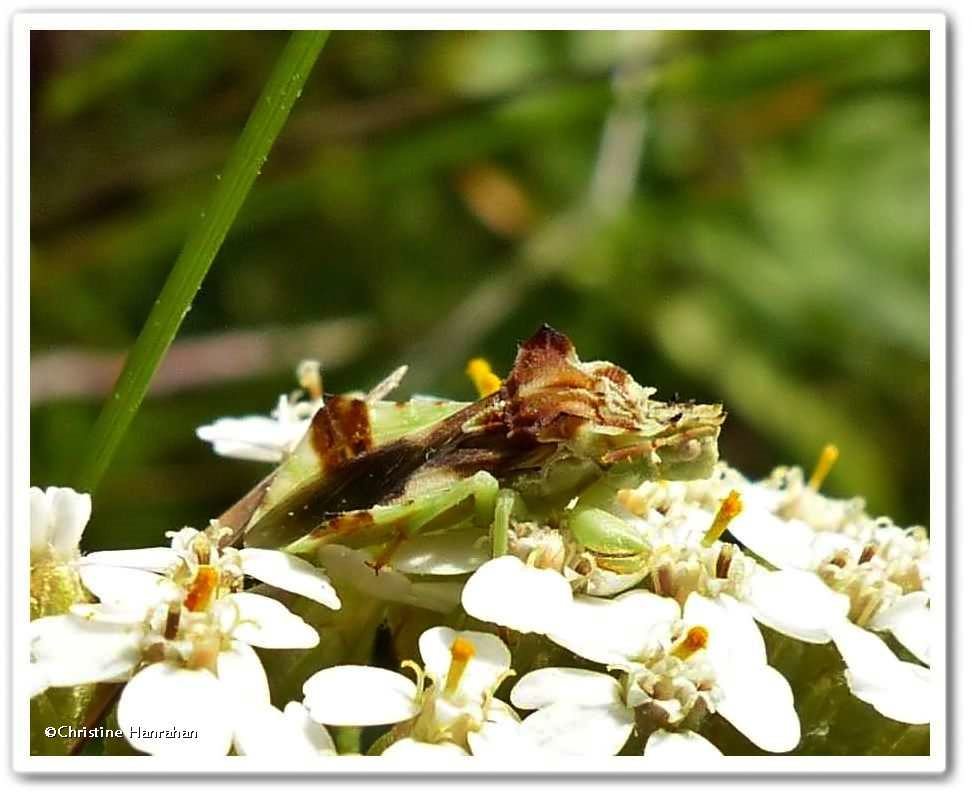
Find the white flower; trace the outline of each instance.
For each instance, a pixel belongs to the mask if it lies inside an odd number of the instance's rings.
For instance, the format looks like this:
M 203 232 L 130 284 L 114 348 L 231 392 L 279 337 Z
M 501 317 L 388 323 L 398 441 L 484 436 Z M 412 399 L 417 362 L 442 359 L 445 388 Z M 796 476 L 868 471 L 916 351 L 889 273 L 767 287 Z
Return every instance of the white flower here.
M 224 545 L 223 541 L 233 533 L 231 529 L 219 526 L 215 520 L 208 529 L 202 531 L 189 527 L 169 534 L 171 546 L 96 552 L 87 555 L 80 560 L 81 578 L 87 588 L 104 602 L 111 602 L 117 597 L 123 601 L 134 591 L 127 583 L 132 580 L 141 582 L 138 572 L 163 574 L 181 583 L 191 583 L 202 564 L 216 567 L 225 582 L 241 583 L 245 575 L 272 586 L 305 597 L 336 610 L 342 605 L 327 575 L 301 558 L 277 550 L 254 548 L 237 548 Z
M 252 415 L 238 418 L 224 417 L 197 428 L 196 433 L 200 439 L 211 444 L 215 453 L 224 457 L 273 463 L 280 462 L 294 449 L 306 432 L 315 413 L 322 405 L 321 400 L 292 402 L 287 396 L 281 394 L 276 408 L 267 416 Z
M 767 664 L 763 640 L 749 613 L 728 595 L 711 600 L 694 593 L 687 598 L 683 612 L 677 602 L 638 589 L 609 600 L 585 596 L 574 598 L 571 609 L 560 618 L 559 628 L 548 632 L 550 638 L 582 657 L 623 672 L 620 679 L 579 669 L 547 668 L 526 675 L 514 688 L 510 699 L 519 708 L 539 710 L 522 722 L 521 735 L 538 747 L 562 753 L 613 754 L 623 747 L 635 725 L 635 708 L 640 708 L 655 729 L 684 732 L 708 712 L 718 712 L 758 746 L 768 751 L 781 752 L 792 750 L 800 740 L 800 723 L 794 709 L 792 691 L 784 678 Z
M 307 431 L 314 416 L 324 403 L 324 392 L 319 363 L 315 361 L 304 361 L 297 367 L 297 378 L 302 390 L 289 396 L 281 394 L 275 409 L 267 416 L 254 415 L 238 418 L 225 417 L 198 428 L 195 432 L 199 438 L 212 444 L 214 453 L 226 457 L 274 463 L 282 461 L 295 449 Z M 407 369 L 403 365 L 366 394 L 349 394 L 371 403 L 379 401 L 398 386 Z
M 31 528 L 31 561 L 47 558 L 53 558 L 62 562 L 70 562 L 78 557 L 80 540 L 91 514 L 91 499 L 89 495 L 76 492 L 70 488 L 50 487 L 45 490 L 35 487 L 30 487 Z
M 725 594 L 739 600 L 753 616 L 782 633 L 809 642 L 828 642 L 827 627 L 847 613 L 846 599 L 835 595 L 816 576 L 792 569 L 771 574 L 733 544 L 718 542 L 707 546 L 704 539 L 711 526 L 712 513 L 695 508 L 680 508 L 668 507 L 668 516 L 649 520 L 635 517 L 627 519 L 632 529 L 643 536 L 646 548 L 638 558 L 640 564 L 633 574 L 618 574 L 609 594 L 614 595 L 641 583 L 659 596 L 674 598 L 682 605 L 693 592 L 712 598 Z M 590 584 L 579 585 L 564 571 L 529 566 L 509 554 L 481 566 L 469 579 L 461 596 L 464 609 L 474 617 L 523 632 L 545 633 L 551 622 L 570 602 L 572 588 L 590 591 Z M 611 572 L 600 568 L 602 587 Z
M 921 662 L 930 662 L 931 617 L 927 589 L 929 585 L 928 538 L 923 528 L 900 529 L 887 519 L 873 519 L 866 515 L 862 499 L 836 500 L 821 495 L 818 487 L 837 452 L 828 446 L 813 477 L 806 483 L 799 468 L 779 468 L 763 483 L 750 483 L 736 471 L 721 464 L 712 478 L 664 488 L 644 486 L 625 499 L 640 502 L 640 510 L 662 507 L 668 512 L 689 506 L 712 509 L 729 486 L 742 494 L 742 511 L 731 523 L 731 533 L 750 550 L 781 570 L 772 572 L 760 566 L 752 572 L 743 591 L 736 594 L 750 608 L 757 621 L 784 634 L 811 643 L 835 642 L 847 665 L 850 691 L 886 714 L 882 707 L 891 707 L 896 719 L 911 718 L 908 722 L 928 722 L 930 711 L 927 671 L 918 680 L 893 677 L 901 669 L 882 670 L 877 664 L 897 660 L 876 633 L 888 631 Z M 873 638 L 872 644 L 844 651 L 861 637 L 845 629 L 848 618 Z M 874 698 L 878 683 L 887 691 L 901 693 L 895 698 Z M 885 681 L 875 678 L 880 672 L 890 676 Z
M 569 582 L 557 571 L 527 565 L 514 555 L 506 555 L 489 561 L 476 570 L 464 585 L 461 598 L 463 608 L 470 616 L 524 633 L 544 633 L 550 628 L 552 620 L 567 612 L 572 602 L 572 590 Z
M 479 632 L 457 631 L 444 627 L 433 627 L 422 634 L 418 642 L 425 668 L 415 663 L 402 663 L 417 672 L 417 684 L 401 674 L 373 667 L 350 665 L 332 667 L 314 674 L 304 685 L 304 703 L 314 721 L 329 725 L 367 726 L 401 724 L 392 734 L 398 739 L 384 750 L 383 755 L 435 756 L 472 754 L 488 755 L 510 750 L 519 719 L 513 710 L 493 697 L 493 692 L 510 672 L 510 651 L 497 636 Z
M 81 578 L 100 604 L 76 604 L 69 614 L 42 618 L 31 623 L 33 659 L 53 687 L 100 682 L 127 681 L 117 707 L 119 725 L 135 748 L 146 753 L 192 755 L 225 754 L 241 730 L 250 728 L 251 713 L 269 705 L 270 694 L 266 676 L 253 648 L 314 648 L 319 642 L 318 632 L 272 597 L 242 592 L 244 572 L 330 606 L 339 605 L 329 582 L 309 564 L 279 552 L 220 548 L 218 541 L 225 532 L 214 527 L 202 532 L 188 528 L 172 535 L 172 547 L 92 554 L 82 560 Z M 198 738 L 168 738 L 138 733 L 138 729 L 174 728 L 198 731 Z
M 930 663 L 932 623 L 928 592 L 928 538 L 923 528 L 900 529 L 887 519 L 871 519 L 863 513 L 863 502 L 834 500 L 823 496 L 811 485 L 804 485 L 799 469 L 777 470 L 769 482 L 750 489 L 747 508 L 733 526 L 733 532 L 741 542 L 775 566 L 798 565 L 807 572 L 799 581 L 784 572 L 763 572 L 753 589 L 758 621 L 780 629 L 779 611 L 796 612 L 802 605 L 805 618 L 816 628 L 805 638 L 815 643 L 833 640 L 847 666 L 847 680 L 850 691 L 888 717 L 910 723 L 928 723 L 931 715 L 930 672 L 926 668 L 899 661 L 877 633 L 888 631 L 921 662 Z M 775 581 L 782 588 L 769 594 L 760 594 Z
M 29 491 L 31 524 L 30 537 L 30 615 L 32 619 L 65 612 L 71 604 L 85 597 L 78 571 L 80 539 L 91 515 L 91 497 L 68 488 L 50 487 L 45 490 L 32 486 Z M 46 690 L 51 684 L 43 666 L 32 660 L 30 666 L 30 694 L 32 698 Z
M 878 636 L 852 623 L 846 621 L 831 630 L 833 639 L 847 667 L 846 674 L 849 689 L 853 695 L 871 705 L 884 716 L 904 723 L 915 724 L 926 724 L 930 722 L 934 703 L 931 669 L 899 660 Z

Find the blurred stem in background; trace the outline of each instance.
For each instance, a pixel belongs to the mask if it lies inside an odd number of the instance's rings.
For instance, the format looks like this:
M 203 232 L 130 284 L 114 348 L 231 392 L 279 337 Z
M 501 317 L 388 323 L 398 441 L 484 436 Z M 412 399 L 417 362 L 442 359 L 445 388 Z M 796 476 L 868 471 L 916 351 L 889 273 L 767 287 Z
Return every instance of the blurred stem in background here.
M 223 173 L 216 176 L 217 186 L 188 239 L 127 358 L 113 390 L 99 416 L 84 454 L 77 483 L 80 490 L 94 492 L 141 403 L 154 373 L 174 338 L 204 278 L 264 163 L 328 37 L 328 31 L 298 31 L 291 35 L 226 163 Z

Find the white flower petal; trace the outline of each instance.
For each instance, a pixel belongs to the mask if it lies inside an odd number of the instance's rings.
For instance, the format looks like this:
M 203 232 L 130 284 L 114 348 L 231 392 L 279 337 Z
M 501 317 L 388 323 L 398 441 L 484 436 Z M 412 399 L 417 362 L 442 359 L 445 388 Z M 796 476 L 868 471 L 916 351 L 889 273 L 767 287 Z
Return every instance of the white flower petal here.
M 594 597 L 610 597 L 615 596 L 640 584 L 648 573 L 647 567 L 631 573 L 617 573 L 601 568 L 596 568 L 588 578 L 584 586 L 584 592 Z
M 516 683 L 512 689 L 510 699 L 515 706 L 524 709 L 538 709 L 557 703 L 570 704 L 576 706 L 607 706 L 620 702 L 620 689 L 617 680 L 608 674 L 576 668 L 552 667 L 529 672 Z
M 30 623 L 31 653 L 36 663 L 42 667 L 51 686 L 67 686 L 125 679 L 139 662 L 142 634 L 140 625 L 113 624 L 82 620 L 73 615 L 59 615 L 36 619 Z
M 848 687 L 853 695 L 871 705 L 884 716 L 903 723 L 920 725 L 930 723 L 934 699 L 930 673 L 929 669 L 915 664 L 902 662 L 891 677 L 890 673 L 883 683 L 867 682 L 858 678 L 853 671 L 847 671 Z
M 69 608 L 70 614 L 84 621 L 95 621 L 110 624 L 137 625 L 142 623 L 146 617 L 146 608 L 136 605 L 89 603 L 76 603 Z
M 510 668 L 511 658 L 510 651 L 500 638 L 490 633 L 463 631 L 459 632 L 447 627 L 441 626 L 428 629 L 419 637 L 419 649 L 426 671 L 440 686 L 444 685 L 452 660 L 451 649 L 456 638 L 460 637 L 472 644 L 475 653 L 468 662 L 460 680 L 458 689 L 461 694 L 479 702 L 484 692 L 495 688 L 500 676 Z
M 169 547 L 150 547 L 144 548 L 121 550 L 108 550 L 89 553 L 80 560 L 81 565 L 95 565 L 121 567 L 163 573 L 179 565 L 182 561 L 180 554 Z
M 50 553 L 51 548 L 61 559 L 67 559 L 77 555 L 80 539 L 91 515 L 91 497 L 87 494 L 78 493 L 69 488 L 51 487 L 44 491 L 36 487 L 30 487 L 31 528 L 31 553 L 36 556 L 44 556 Z
M 300 733 L 313 747 L 320 755 L 336 755 L 337 751 L 334 741 L 326 728 L 312 719 L 307 708 L 297 701 L 290 701 L 284 708 L 284 715 L 291 727 L 296 728 Z
M 686 627 L 701 626 L 707 630 L 708 638 L 705 653 L 711 662 L 719 680 L 731 677 L 735 671 L 743 671 L 766 664 L 765 644 L 761 634 L 748 609 L 730 596 L 722 595 L 715 599 L 710 599 L 693 592 L 686 601 L 683 616 Z
M 490 558 L 485 548 L 476 544 L 485 536 L 483 530 L 473 528 L 448 530 L 439 533 L 418 535 L 402 543 L 396 550 L 389 563 L 395 570 L 408 574 L 443 576 L 459 575 L 473 572 Z
M 50 544 L 63 557 L 69 557 L 77 552 L 82 534 L 91 516 L 91 495 L 76 492 L 69 488 L 47 488 L 53 519 L 53 523 L 50 530 Z
M 388 746 L 380 755 L 413 761 L 461 757 L 470 755 L 460 746 L 450 742 L 430 743 L 418 741 L 410 738 L 404 738 Z
M 234 709 L 246 704 L 266 705 L 270 703 L 270 693 L 268 681 L 262 663 L 252 647 L 235 639 L 229 649 L 219 652 L 216 662 L 216 675 L 228 695 L 234 696 Z
M 848 621 L 831 629 L 832 638 L 847 666 L 848 686 L 852 694 L 871 705 L 884 716 L 904 723 L 919 724 L 929 723 L 934 703 L 929 669 L 900 661 L 877 634 L 861 628 Z
M 280 551 L 255 548 L 245 548 L 240 551 L 243 573 L 267 584 L 310 599 L 335 610 L 340 609 L 341 603 L 327 576 L 320 570 L 300 558 Z
M 570 604 L 572 593 L 569 583 L 559 574 L 551 570 L 534 568 L 526 565 L 514 556 L 508 555 L 487 562 L 470 577 L 462 592 L 462 605 L 466 612 L 473 617 L 524 633 L 545 632 L 553 619 L 561 615 Z
M 323 669 L 312 676 L 304 683 L 304 704 L 315 722 L 338 726 L 367 726 L 393 724 L 415 717 L 420 708 L 416 700 L 417 689 L 415 684 L 404 675 L 383 669 L 356 665 L 344 665 Z
M 754 665 L 748 668 L 736 670 L 730 677 L 724 678 L 723 673 L 717 673 L 717 682 L 723 696 L 716 705 L 717 712 L 760 748 L 773 753 L 783 753 L 791 750 L 799 744 L 801 731 L 799 718 L 794 708 L 792 691 L 787 681 L 779 672 L 767 665 Z
M 847 596 L 832 590 L 814 573 L 792 569 L 771 572 L 759 566 L 752 575 L 749 595 L 747 601 L 757 621 L 787 636 L 810 643 L 825 643 L 830 641 L 829 629 L 839 620 L 846 617 L 849 610 L 849 600 Z
M 304 707 L 296 702 L 290 702 L 283 712 L 270 704 L 252 704 L 238 717 L 234 739 L 234 748 L 239 755 L 272 757 L 277 761 L 337 754 L 333 741 L 324 727 L 312 721 Z
M 535 712 L 524 720 L 519 728 L 524 747 L 543 754 L 573 756 L 610 756 L 616 754 L 626 743 L 634 727 L 634 713 L 620 704 L 594 707 L 585 707 L 566 704 L 554 704 Z
M 146 608 L 172 600 L 178 591 L 174 584 L 166 578 L 154 573 L 133 568 L 124 568 L 102 565 L 82 565 L 79 570 L 80 578 L 86 589 L 106 604 L 119 604 Z
M 687 731 L 675 733 L 660 729 L 649 735 L 644 751 L 644 756 L 651 758 L 661 766 L 667 767 L 683 765 L 689 767 L 700 760 L 720 758 L 724 756 L 710 741 L 695 732 Z
M 774 515 L 752 499 L 752 489 L 747 489 L 742 496 L 743 511 L 730 525 L 731 534 L 745 546 L 778 568 L 791 567 L 805 570 L 812 566 L 815 531 L 802 521 L 796 520 L 785 521 Z
M 568 608 L 550 621 L 550 639 L 578 655 L 603 664 L 619 664 L 629 659 L 633 659 L 662 640 L 667 642 L 672 623 L 682 614 L 676 600 L 659 596 L 644 590 L 633 590 L 612 599 L 602 599 L 586 596 L 575 597 Z
M 49 499 L 43 490 L 37 487 L 31 487 L 29 491 L 30 501 L 31 535 L 31 549 L 32 555 L 46 555 L 51 541 L 51 531 L 53 524 L 53 517 Z
M 926 664 L 930 662 L 931 635 L 934 627 L 931 616 L 928 594 L 922 591 L 905 594 L 888 608 L 876 614 L 869 626 L 878 631 L 888 630 L 912 654 Z
M 197 428 L 196 433 L 199 438 L 212 444 L 214 452 L 222 456 L 264 462 L 279 462 L 288 451 L 298 442 L 305 432 L 309 422 L 286 422 L 264 416 L 248 416 L 240 418 L 221 418 L 210 424 Z
M 813 561 L 818 563 L 830 559 L 838 552 L 845 550 L 849 552 L 851 561 L 858 561 L 863 551 L 863 543 L 844 534 L 824 531 L 817 531 L 814 535 L 811 546 L 813 554 Z
M 300 649 L 317 647 L 319 640 L 319 636 L 316 630 L 278 601 L 269 597 L 251 593 L 236 593 L 227 597 L 225 601 L 235 605 L 238 615 L 232 630 L 232 637 L 260 648 L 289 648 Z
M 518 755 L 520 742 L 519 732 L 520 718 L 513 709 L 503 702 L 494 698 L 491 702 L 485 721 L 478 729 L 470 730 L 467 735 L 467 745 L 474 756 L 505 756 Z
M 215 676 L 207 670 L 191 670 L 177 667 L 169 663 L 155 663 L 137 673 L 124 689 L 117 707 L 118 724 L 133 747 L 142 752 L 157 755 L 177 755 L 181 757 L 219 756 L 228 753 L 233 737 L 233 713 L 230 699 Z M 170 729 L 196 731 L 198 739 L 174 737 L 157 739 L 139 735 L 136 730 L 163 732 Z

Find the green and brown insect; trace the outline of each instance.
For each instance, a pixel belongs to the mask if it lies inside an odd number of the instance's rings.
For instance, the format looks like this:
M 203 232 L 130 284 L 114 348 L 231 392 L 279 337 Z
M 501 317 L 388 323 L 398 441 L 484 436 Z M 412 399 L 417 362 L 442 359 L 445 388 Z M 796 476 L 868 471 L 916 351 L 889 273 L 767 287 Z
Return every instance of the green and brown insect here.
M 651 479 L 690 479 L 707 477 L 717 459 L 717 439 L 724 417 L 721 405 L 655 401 L 654 389 L 641 386 L 624 369 L 605 361 L 582 362 L 567 336 L 545 325 L 520 346 L 512 369 L 496 391 L 471 404 L 421 398 L 406 403 L 372 402 L 343 395 L 327 397 L 298 448 L 270 479 L 268 489 L 245 534 L 245 544 L 309 553 L 319 544 L 336 542 L 358 548 L 403 540 L 417 533 L 473 524 L 486 530 L 494 520 L 498 491 L 503 487 L 537 512 L 560 509 L 574 496 L 582 507 L 604 494 Z

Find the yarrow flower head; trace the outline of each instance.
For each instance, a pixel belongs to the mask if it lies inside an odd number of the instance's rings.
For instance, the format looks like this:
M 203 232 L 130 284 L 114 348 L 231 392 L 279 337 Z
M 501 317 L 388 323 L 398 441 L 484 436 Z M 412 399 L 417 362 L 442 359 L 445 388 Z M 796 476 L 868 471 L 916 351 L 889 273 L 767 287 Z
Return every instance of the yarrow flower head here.
M 414 671 L 417 681 L 385 669 L 354 665 L 337 666 L 317 672 L 304 685 L 304 703 L 314 720 L 323 724 L 339 726 L 370 726 L 396 724 L 389 736 L 393 741 L 382 750 L 384 756 L 446 756 L 485 755 L 507 751 L 515 738 L 519 718 L 511 708 L 494 697 L 495 690 L 511 674 L 509 649 L 497 636 L 488 633 L 455 630 L 445 627 L 434 627 L 425 631 L 418 641 L 424 665 L 408 661 L 402 665 Z
M 751 616 L 727 595 L 714 600 L 690 594 L 683 610 L 675 601 L 638 589 L 613 599 L 578 596 L 548 634 L 554 641 L 581 657 L 620 673 L 620 677 L 574 668 L 544 668 L 526 675 L 514 688 L 510 699 L 519 708 L 539 710 L 522 722 L 521 737 L 541 749 L 558 753 L 615 754 L 624 746 L 636 726 L 648 737 L 650 749 L 657 752 L 662 740 L 651 741 L 657 732 L 682 735 L 677 743 L 707 750 L 712 746 L 691 734 L 706 715 L 717 711 L 758 746 L 770 752 L 789 751 L 799 743 L 800 723 L 793 707 L 793 695 L 785 679 L 766 663 L 765 646 Z
M 118 723 L 134 747 L 147 753 L 226 754 L 249 713 L 269 704 L 269 688 L 264 670 L 253 648 L 313 648 L 319 641 L 318 632 L 274 598 L 243 591 L 245 575 L 336 608 L 341 605 L 326 577 L 301 559 L 276 551 L 238 550 L 222 544 L 232 531 L 214 524 L 204 531 L 187 528 L 170 534 L 172 547 L 100 552 L 84 557 L 80 565 L 81 580 L 100 603 L 74 604 L 69 613 L 35 620 L 31 625 L 33 659 L 44 669 L 51 685 L 62 686 L 100 682 L 126 682 L 118 704 Z M 198 738 L 161 738 L 129 734 L 134 728 L 195 728 Z
M 30 619 L 66 612 L 73 603 L 84 600 L 85 594 L 78 571 L 80 556 L 80 541 L 91 514 L 91 499 L 88 494 L 78 493 L 69 488 L 50 487 L 45 490 L 31 486 L 30 493 L 31 535 L 30 540 Z M 43 668 L 32 660 L 30 668 L 31 697 L 42 693 L 50 684 Z
M 848 666 L 848 683 L 853 693 L 893 719 L 914 723 L 928 722 L 930 707 L 928 670 L 897 659 L 876 633 L 888 631 L 921 662 L 930 662 L 929 549 L 927 533 L 920 527 L 901 529 L 888 519 L 867 516 L 862 499 L 835 500 L 820 493 L 821 484 L 837 458 L 836 447 L 827 446 L 809 480 L 799 468 L 779 467 L 763 482 L 751 483 L 738 472 L 721 463 L 712 477 L 672 488 L 681 495 L 661 497 L 646 489 L 641 497 L 649 507 L 660 500 L 711 508 L 728 487 L 740 492 L 743 508 L 730 531 L 746 548 L 780 570 L 770 571 L 759 565 L 750 580 L 748 600 L 758 621 L 782 633 L 815 644 L 833 640 Z M 857 644 L 864 634 L 874 638 L 870 643 Z M 871 652 L 878 658 L 870 663 L 864 652 Z

